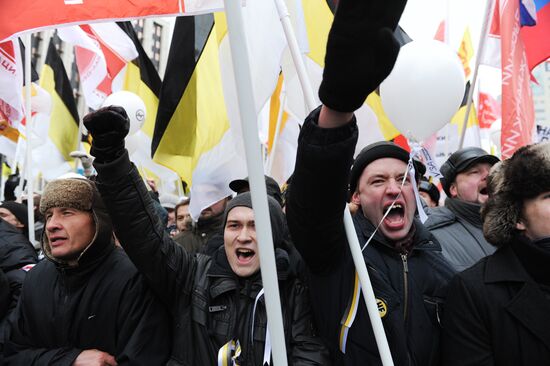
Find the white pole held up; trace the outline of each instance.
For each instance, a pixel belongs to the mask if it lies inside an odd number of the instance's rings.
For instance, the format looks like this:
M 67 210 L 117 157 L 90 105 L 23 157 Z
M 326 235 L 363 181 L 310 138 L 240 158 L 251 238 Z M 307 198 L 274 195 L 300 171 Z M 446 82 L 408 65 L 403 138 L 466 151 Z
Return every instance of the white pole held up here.
M 357 237 L 351 215 L 347 206 L 344 213 L 344 221 L 345 229 L 354 262 L 363 291 L 362 292 L 365 301 L 383 366 L 393 366 L 393 361 L 381 319 L 378 310 L 374 294 L 362 252 Z M 294 64 L 296 68 L 302 89 L 309 111 L 313 110 L 316 106 L 313 89 L 307 74 L 306 70 L 290 20 L 286 6 L 282 0 L 274 0 L 283 26 Z
M 35 240 L 34 223 L 34 184 L 32 168 L 32 143 L 33 125 L 31 109 L 31 47 L 31 33 L 25 35 L 25 94 L 25 110 L 27 147 L 26 154 L 26 162 L 27 196 L 28 218 L 28 237 L 30 242 L 34 245 Z
M 225 6 L 228 28 L 228 33 L 236 83 L 239 109 L 242 123 L 242 128 L 251 192 L 252 202 L 254 210 L 259 249 L 262 280 L 265 291 L 266 308 L 269 325 L 269 331 L 272 344 L 272 355 L 275 366 L 287 366 L 286 349 L 276 268 L 274 250 L 265 182 L 258 134 L 257 117 L 252 86 L 247 46 L 241 10 L 241 1 L 226 1 Z
M 476 61 L 473 75 L 472 80 L 468 94 L 467 99 L 467 105 L 466 112 L 463 123 L 462 128 L 458 149 L 462 148 L 464 143 L 467 125 L 472 103 L 472 98 L 477 79 L 478 72 L 480 63 L 483 56 L 484 50 L 490 23 L 492 19 L 493 10 L 494 4 L 494 0 L 488 0 L 486 6 L 484 19 L 484 23 L 482 27 L 477 53 Z

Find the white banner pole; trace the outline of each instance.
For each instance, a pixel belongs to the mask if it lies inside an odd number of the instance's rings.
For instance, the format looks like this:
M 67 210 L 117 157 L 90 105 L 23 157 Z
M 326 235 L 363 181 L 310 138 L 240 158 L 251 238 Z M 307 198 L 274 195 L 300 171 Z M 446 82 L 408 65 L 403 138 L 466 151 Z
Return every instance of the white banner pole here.
M 254 211 L 260 258 L 261 272 L 265 295 L 267 313 L 274 365 L 279 366 L 287 366 L 287 361 L 285 340 L 274 250 L 265 182 L 263 164 L 261 157 L 257 120 L 247 46 L 241 10 L 241 1 L 226 1 L 225 7 L 230 45 L 236 83 L 239 111 L 241 116 L 243 137 L 253 205 Z

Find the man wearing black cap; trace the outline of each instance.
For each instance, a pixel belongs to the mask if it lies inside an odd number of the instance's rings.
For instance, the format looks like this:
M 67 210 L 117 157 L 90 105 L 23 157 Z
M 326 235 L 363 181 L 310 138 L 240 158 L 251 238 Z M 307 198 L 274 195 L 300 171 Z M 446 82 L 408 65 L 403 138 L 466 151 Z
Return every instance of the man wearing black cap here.
M 439 190 L 435 184 L 431 182 L 424 178 L 423 177 L 420 181 L 418 188 L 420 196 L 424 199 L 425 202 L 428 207 L 435 207 L 439 206 L 440 194 Z
M 94 166 L 97 172 L 97 184 L 114 225 L 117 237 L 128 255 L 173 315 L 173 351 L 168 365 L 262 365 L 271 363 L 271 351 L 256 235 L 255 220 L 250 193 L 242 193 L 227 203 L 221 220 L 224 245 L 211 256 L 190 253 L 183 247 L 175 243 L 163 229 L 153 210 L 152 201 L 135 167 L 130 161 L 124 145 L 124 138 L 129 130 L 129 120 L 123 108 L 112 106 L 88 114 L 83 121 L 93 137 L 91 152 L 95 157 Z M 289 364 L 294 365 L 331 365 L 326 348 L 314 331 L 307 289 L 290 269 L 288 254 L 280 248 L 283 240 L 284 215 L 279 204 L 269 196 L 268 202 L 279 282 Z
M 294 242 L 309 269 L 312 302 L 320 332 L 330 347 L 336 363 L 342 365 L 382 365 L 365 304 L 362 299 L 343 223 L 344 211 L 348 197 L 360 207 L 353 218 L 360 245 L 369 242 L 363 253 L 392 355 L 394 365 L 437 365 L 439 360 L 439 316 L 445 293 L 444 289 L 453 272 L 442 256 L 440 245 L 415 217 L 416 201 L 409 165 L 409 152 L 390 142 L 378 142 L 365 147 L 352 162 L 358 135 L 357 123 L 353 112 L 362 106 L 366 98 L 391 71 L 399 50 L 393 34 L 406 1 L 340 0 L 328 40 L 323 79 L 319 92 L 323 105 L 308 116 L 300 132 L 296 163 L 287 203 L 287 221 Z
M 265 175 L 265 179 L 266 189 L 267 194 L 275 199 L 282 207 L 283 203 L 282 195 L 281 190 L 278 184 L 272 177 Z M 250 191 L 249 177 L 245 177 L 247 178 L 234 180 L 229 183 L 229 188 L 238 194 Z
M 443 176 L 441 182 L 446 195 L 445 206 L 436 208 L 429 211 L 429 220 L 425 223 L 428 228 L 441 244 L 444 257 L 450 262 L 457 271 L 461 271 L 469 267 L 482 258 L 493 253 L 496 249 L 485 240 L 482 228 L 483 223 L 480 212 L 481 206 L 487 199 L 487 179 L 490 168 L 500 159 L 477 147 L 466 147 L 453 153 L 440 169 Z

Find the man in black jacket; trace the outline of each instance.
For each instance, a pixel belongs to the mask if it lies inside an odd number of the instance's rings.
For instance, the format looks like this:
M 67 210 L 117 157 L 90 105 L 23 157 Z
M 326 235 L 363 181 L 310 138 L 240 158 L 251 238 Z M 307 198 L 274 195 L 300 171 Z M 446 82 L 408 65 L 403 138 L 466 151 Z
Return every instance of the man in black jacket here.
M 201 254 L 192 254 L 173 241 L 163 229 L 152 208 L 152 202 L 134 165 L 130 163 L 123 141 L 129 128 L 128 118 L 122 108 L 112 106 L 98 110 L 84 118 L 84 123 L 94 138 L 91 152 L 95 157 L 94 166 L 98 173 L 97 179 L 98 187 L 110 213 L 118 239 L 138 269 L 147 279 L 158 296 L 172 312 L 174 337 L 173 350 L 169 365 L 201 365 L 236 364 L 243 366 L 263 365 L 270 360 L 266 312 L 260 271 L 253 212 L 249 193 L 242 194 L 229 201 L 222 218 L 224 245 L 217 250 L 212 257 Z M 288 256 L 284 250 L 276 248 L 276 259 L 289 364 L 294 365 L 330 365 L 327 350 L 313 331 L 309 299 L 306 289 L 290 270 Z M 268 198 L 273 237 L 276 247 L 281 245 L 284 219 L 280 206 L 273 199 Z
M 143 278 L 137 271 L 121 248 L 115 247 L 110 220 L 93 182 L 83 179 L 56 179 L 46 186 L 41 202 L 40 208 L 46 219 L 45 231 L 42 237 L 42 247 L 47 259 L 42 261 L 28 272 L 15 313 L 10 336 L 5 345 L 5 365 L 87 365 L 91 364 L 114 365 L 162 365 L 167 361 L 170 351 L 171 335 L 168 313 L 148 288 Z
M 345 365 L 380 365 L 381 362 L 365 305 L 362 299 L 343 224 L 344 210 L 349 193 L 352 202 L 360 207 L 353 218 L 360 245 L 370 242 L 363 252 L 395 365 L 434 365 L 438 363 L 439 317 L 446 284 L 453 272 L 441 255 L 441 247 L 415 217 L 416 205 L 411 174 L 408 169 L 409 153 L 391 142 L 375 143 L 364 148 L 357 157 L 351 169 L 358 131 L 353 112 L 361 106 L 367 97 L 391 71 L 400 47 L 392 36 L 406 1 L 356 0 L 340 0 L 328 41 L 323 80 L 318 94 L 324 105 L 312 112 L 305 122 L 300 133 L 297 158 L 287 203 L 287 219 L 292 237 L 310 271 L 310 290 L 313 298 L 314 312 L 321 331 L 338 363 Z

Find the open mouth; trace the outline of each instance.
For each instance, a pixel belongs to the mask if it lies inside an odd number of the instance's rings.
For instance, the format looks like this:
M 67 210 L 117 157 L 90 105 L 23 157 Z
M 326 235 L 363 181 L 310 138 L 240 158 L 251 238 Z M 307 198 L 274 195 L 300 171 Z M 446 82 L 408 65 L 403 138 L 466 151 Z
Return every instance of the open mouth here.
M 67 238 L 61 237 L 53 237 L 55 238 L 50 238 L 49 241 L 51 246 L 55 246 L 60 244 Z
M 240 248 L 236 250 L 237 259 L 242 263 L 246 263 L 250 261 L 255 255 L 255 251 L 248 249 L 244 248 Z
M 384 215 L 387 210 L 391 207 L 390 211 L 386 216 L 384 220 L 385 225 L 391 228 L 399 228 L 404 225 L 404 221 L 405 213 L 404 206 L 400 203 L 395 203 L 392 208 L 391 204 L 387 205 L 384 209 Z
M 483 188 L 478 192 L 483 195 L 488 195 L 488 191 L 486 187 Z

